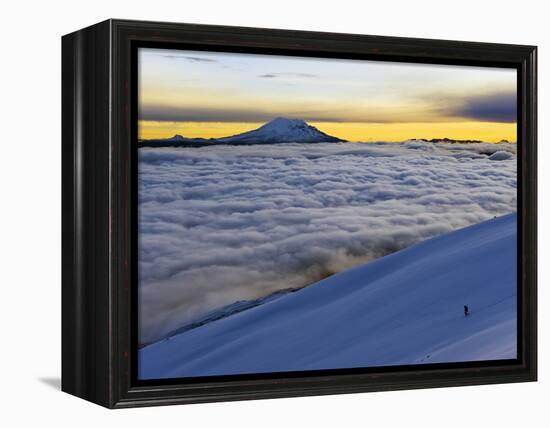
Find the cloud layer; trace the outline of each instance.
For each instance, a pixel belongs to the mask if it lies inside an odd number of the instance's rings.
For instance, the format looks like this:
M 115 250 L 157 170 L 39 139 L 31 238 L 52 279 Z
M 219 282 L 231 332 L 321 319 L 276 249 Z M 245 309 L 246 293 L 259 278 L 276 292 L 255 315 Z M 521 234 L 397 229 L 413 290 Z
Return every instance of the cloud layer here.
M 386 143 L 246 146 L 214 146 L 198 149 L 140 149 L 139 174 L 139 268 L 140 342 L 147 343 L 157 339 L 208 311 L 237 300 L 255 298 L 283 288 L 304 286 L 331 274 L 401 249 L 424 239 L 516 210 L 516 164 L 514 144 L 439 144 L 409 142 L 401 144 Z

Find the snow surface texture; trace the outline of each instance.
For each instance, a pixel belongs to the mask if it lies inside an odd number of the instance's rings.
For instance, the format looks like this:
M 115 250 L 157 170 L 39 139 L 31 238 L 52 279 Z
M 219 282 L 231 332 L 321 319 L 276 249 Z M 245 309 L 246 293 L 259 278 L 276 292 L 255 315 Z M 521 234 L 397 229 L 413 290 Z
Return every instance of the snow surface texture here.
M 391 253 L 426 239 L 516 210 L 516 173 L 515 144 L 447 144 L 415 141 L 402 144 L 388 143 L 345 143 L 285 144 L 258 146 L 213 146 L 201 148 L 139 148 L 139 198 L 140 340 L 142 344 L 151 343 L 196 320 L 208 312 L 240 300 L 256 299 L 281 289 L 301 287 L 319 281 L 327 276 Z M 509 152 L 511 159 L 493 160 L 488 156 L 497 152 Z
M 335 275 L 294 293 L 290 293 L 275 300 L 150 345 L 140 350 L 139 374 L 142 379 L 365 367 L 516 358 L 516 293 L 517 289 L 516 250 L 516 214 L 510 214 L 428 240 L 391 255 Z M 464 316 L 463 305 L 469 305 L 470 315 Z

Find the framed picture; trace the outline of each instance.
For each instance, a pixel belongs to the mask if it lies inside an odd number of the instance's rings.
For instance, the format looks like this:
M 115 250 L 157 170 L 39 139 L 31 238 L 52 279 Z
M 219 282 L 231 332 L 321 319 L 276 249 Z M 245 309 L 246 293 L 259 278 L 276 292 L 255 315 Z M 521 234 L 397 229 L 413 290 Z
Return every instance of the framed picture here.
M 527 46 L 180 24 L 109 20 L 63 37 L 63 179 L 63 309 L 62 390 L 109 408 L 529 381 L 536 380 L 536 47 Z

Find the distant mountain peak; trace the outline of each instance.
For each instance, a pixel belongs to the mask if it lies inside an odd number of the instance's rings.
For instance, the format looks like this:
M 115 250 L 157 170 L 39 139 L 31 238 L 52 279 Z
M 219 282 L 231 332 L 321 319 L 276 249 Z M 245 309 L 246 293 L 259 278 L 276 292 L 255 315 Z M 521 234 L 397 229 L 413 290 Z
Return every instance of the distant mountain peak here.
M 264 124 L 263 127 L 274 126 L 309 126 L 305 121 L 301 119 L 297 119 L 281 117 L 277 117 Z
M 294 119 L 282 117 L 278 117 L 268 122 L 259 128 L 260 129 L 268 130 L 269 129 L 277 129 L 283 131 L 290 132 L 303 130 L 310 129 L 318 131 L 316 127 L 310 125 L 301 119 Z
M 140 143 L 143 146 L 161 147 L 180 146 L 186 145 L 193 146 L 199 146 L 221 144 L 266 144 L 289 143 L 314 143 L 345 142 L 345 140 L 329 135 L 323 132 L 301 119 L 280 117 L 276 117 L 260 127 L 256 129 L 232 136 L 220 138 L 212 138 L 207 140 L 203 138 L 188 138 L 177 134 L 169 139 L 149 140 L 145 140 Z
M 329 142 L 344 142 L 344 140 L 327 134 L 310 125 L 302 119 L 294 119 L 282 117 L 276 117 L 257 129 L 233 136 L 218 139 L 219 142 L 237 144 L 286 143 L 306 143 Z

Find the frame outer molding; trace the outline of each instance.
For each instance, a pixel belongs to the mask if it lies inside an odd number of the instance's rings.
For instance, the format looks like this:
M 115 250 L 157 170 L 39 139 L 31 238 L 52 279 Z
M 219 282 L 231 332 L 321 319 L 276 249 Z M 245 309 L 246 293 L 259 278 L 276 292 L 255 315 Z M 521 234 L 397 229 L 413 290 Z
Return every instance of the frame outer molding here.
M 108 20 L 62 37 L 62 391 L 110 408 L 270 398 L 529 381 L 537 380 L 536 249 L 536 47 L 513 45 L 247 28 L 114 20 Z M 326 56 L 451 64 L 497 62 L 515 67 L 522 72 L 519 124 L 521 127 L 521 162 L 517 167 L 522 179 L 521 205 L 522 293 L 521 346 L 523 358 L 521 364 L 504 366 L 402 371 L 395 372 L 223 381 L 157 386 L 136 386 L 132 384 L 132 355 L 131 320 L 133 267 L 131 237 L 132 205 L 136 196 L 131 189 L 133 168 L 130 90 L 132 86 L 131 48 L 134 41 L 181 43 L 229 50 L 280 51 L 297 55 L 311 53 Z
M 62 37 L 62 262 L 62 390 L 69 393 L 104 406 L 112 407 L 112 379 L 110 367 L 112 355 L 110 343 L 111 320 L 109 264 L 110 226 L 110 71 L 110 23 L 107 21 Z

